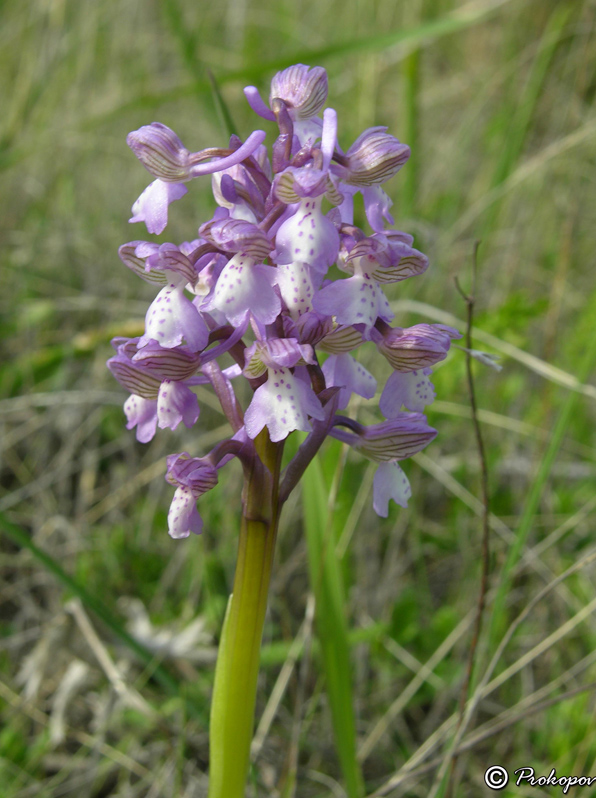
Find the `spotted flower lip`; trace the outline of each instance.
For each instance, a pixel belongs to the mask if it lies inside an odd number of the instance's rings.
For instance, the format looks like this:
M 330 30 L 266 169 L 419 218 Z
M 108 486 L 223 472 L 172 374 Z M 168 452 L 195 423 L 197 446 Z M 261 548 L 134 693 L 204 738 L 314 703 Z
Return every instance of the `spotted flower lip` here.
M 322 420 L 325 416 L 323 408 L 312 387 L 286 367 L 268 368 L 268 378 L 266 383 L 258 387 L 245 414 L 245 427 L 249 437 L 253 440 L 266 425 L 270 438 L 274 443 L 283 440 L 292 432 L 298 430 L 310 432 L 312 428 L 311 419 Z
M 409 372 L 394 371 L 387 381 L 379 400 L 379 409 L 386 418 L 393 418 L 399 416 L 403 407 L 414 412 L 422 412 L 426 406 L 432 403 L 435 398 L 434 387 L 429 378 L 432 370 L 428 368 Z
M 180 243 L 134 240 L 120 246 L 119 257 L 129 270 L 155 289 L 146 315 L 143 335 L 135 339 L 114 339 L 115 354 L 107 365 L 130 394 L 124 405 L 128 428 L 144 443 L 151 441 L 158 429 L 192 428 L 200 417 L 195 385 L 208 386 L 215 394 L 233 433 L 202 459 L 183 452 L 168 459 L 168 480 L 176 489 L 168 519 L 170 535 L 178 539 L 203 529 L 195 501 L 216 483 L 215 471 L 237 456 L 248 474 L 261 471 L 256 437 L 265 429 L 272 443 L 282 443 L 294 430 L 309 433 L 286 468 L 282 495 L 287 496 L 328 434 L 379 463 L 373 485 L 373 507 L 386 516 L 390 500 L 406 507 L 411 488 L 397 463 L 424 447 L 436 435 L 421 413 L 435 398 L 430 367 L 444 360 L 457 331 L 440 324 L 389 327 L 394 317 L 384 287 L 421 274 L 428 268 L 428 258 L 415 248 L 412 236 L 392 228 L 391 199 L 383 185 L 403 167 L 410 149 L 380 126 L 366 129 L 345 153 L 338 144 L 338 113 L 327 104 L 328 79 L 323 67 L 294 64 L 273 76 L 267 104 L 253 85 L 244 90 L 251 109 L 279 128 L 268 153 L 263 130 L 254 130 L 243 140 L 234 134 L 222 145 L 191 152 L 172 129 L 156 121 L 130 133 L 127 140 L 135 155 L 155 179 L 134 203 L 131 222 L 144 222 L 149 233 L 160 235 L 166 227 L 171 204 L 183 197 L 194 179 L 209 175 L 216 206 L 211 217 L 197 225 L 187 241 Z M 388 361 L 394 371 L 382 387 L 378 407 L 387 420 L 367 427 L 338 413 L 351 405 L 353 395 L 370 402 L 378 394 L 373 365 L 355 355 L 360 346 Z M 362 194 L 369 232 L 354 223 L 355 195 Z M 237 381 L 248 382 L 251 398 L 236 390 Z

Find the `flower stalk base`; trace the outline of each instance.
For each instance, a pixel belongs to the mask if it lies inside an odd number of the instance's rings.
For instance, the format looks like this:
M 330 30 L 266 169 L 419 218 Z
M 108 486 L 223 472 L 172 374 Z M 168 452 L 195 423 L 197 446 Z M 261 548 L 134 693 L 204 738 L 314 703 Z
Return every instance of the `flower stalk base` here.
M 261 644 L 278 523 L 277 490 L 282 446 L 270 443 L 267 435 L 261 435 L 257 441 L 261 463 L 268 466 L 265 478 L 259 470 L 248 476 L 245 486 L 245 508 L 240 531 L 238 556 L 233 591 L 228 604 L 217 662 L 210 723 L 210 759 L 209 798 L 244 798 L 252 738 Z M 263 497 L 267 492 L 271 501 L 264 501 L 265 517 L 255 518 L 255 497 Z M 264 482 L 271 487 L 271 491 L 264 490 Z

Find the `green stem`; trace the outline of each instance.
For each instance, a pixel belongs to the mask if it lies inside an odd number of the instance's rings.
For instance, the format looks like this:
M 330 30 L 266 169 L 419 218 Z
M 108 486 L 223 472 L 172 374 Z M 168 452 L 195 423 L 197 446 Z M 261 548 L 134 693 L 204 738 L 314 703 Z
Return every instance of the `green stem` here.
M 282 448 L 271 443 L 266 436 L 257 441 L 257 447 L 262 463 L 269 467 L 267 472 L 261 466 L 246 478 L 244 510 L 240 532 L 238 556 L 233 591 L 229 601 L 217 661 L 210 725 L 210 765 L 209 798 L 244 798 L 252 738 L 261 643 L 278 523 L 277 489 Z

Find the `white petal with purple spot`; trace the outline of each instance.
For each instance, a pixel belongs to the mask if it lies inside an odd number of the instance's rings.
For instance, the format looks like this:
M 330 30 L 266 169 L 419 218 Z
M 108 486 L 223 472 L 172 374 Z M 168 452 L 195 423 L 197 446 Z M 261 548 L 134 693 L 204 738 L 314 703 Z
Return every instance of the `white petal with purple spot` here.
M 314 288 L 310 270 L 307 264 L 297 261 L 278 266 L 278 283 L 281 295 L 290 313 L 291 317 L 295 320 L 303 314 L 312 310 L 312 303 L 314 292 Z
M 148 309 L 145 321 L 145 335 L 138 341 L 141 347 L 150 340 L 156 340 L 163 348 L 171 348 L 179 345 L 185 340 L 190 350 L 194 352 L 200 351 L 207 346 L 209 335 L 209 331 L 198 310 L 184 294 L 184 285 L 171 282 L 163 288 Z
M 281 310 L 281 302 L 273 287 L 277 281 L 277 271 L 273 267 L 255 263 L 253 259 L 239 253 L 228 262 L 219 276 L 210 304 L 224 314 L 230 323 L 237 327 L 250 311 L 256 319 L 263 324 L 269 324 L 275 321 Z
M 175 430 L 182 420 L 188 429 L 195 424 L 199 415 L 199 407 L 197 397 L 187 386 L 180 382 L 165 380 L 160 387 L 157 403 L 157 412 L 158 424 L 161 429 L 168 428 Z
M 184 485 L 176 489 L 168 514 L 168 526 L 170 536 L 175 539 L 182 539 L 188 537 L 191 533 L 200 534 L 203 526 L 203 522 L 197 510 L 196 501 L 190 489 Z
M 401 412 L 402 406 L 414 412 L 420 412 L 435 399 L 434 387 L 429 378 L 430 369 L 424 369 L 411 372 L 394 372 L 389 378 L 382 392 L 379 403 L 380 410 L 386 418 L 394 418 Z
M 127 429 L 137 428 L 136 435 L 137 440 L 142 443 L 148 443 L 154 436 L 156 431 L 157 421 L 157 400 L 153 399 L 146 399 L 133 393 L 126 401 L 123 408 L 127 418 Z
M 281 368 L 277 369 L 269 369 L 268 381 L 257 389 L 245 414 L 245 425 L 248 436 L 253 439 L 266 425 L 272 441 L 276 442 L 284 439 L 294 430 L 310 431 L 312 428 L 308 416 L 318 419 L 324 419 L 324 411 L 312 388 L 301 380 L 296 378 L 288 369 Z

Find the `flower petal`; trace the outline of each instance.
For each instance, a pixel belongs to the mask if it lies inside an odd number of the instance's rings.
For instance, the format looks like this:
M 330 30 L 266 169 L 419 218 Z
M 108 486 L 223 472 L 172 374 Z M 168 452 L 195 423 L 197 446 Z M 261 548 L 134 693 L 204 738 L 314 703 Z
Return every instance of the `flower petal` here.
M 187 386 L 180 382 L 165 380 L 160 387 L 157 403 L 157 412 L 158 424 L 161 429 L 168 428 L 175 430 L 182 420 L 188 429 L 195 424 L 199 415 L 199 407 L 197 397 Z
M 311 431 L 311 425 L 308 416 L 318 419 L 324 419 L 324 411 L 312 388 L 296 377 L 287 369 L 270 369 L 268 381 L 257 389 L 245 414 L 245 425 L 248 436 L 253 439 L 266 425 L 272 441 L 276 442 L 285 439 L 293 430 Z
M 338 409 L 346 408 L 353 392 L 365 398 L 370 399 L 375 395 L 377 382 L 374 377 L 364 367 L 348 354 L 330 355 L 322 367 L 327 387 L 337 386 L 341 388 L 339 395 Z
M 209 339 L 209 331 L 198 310 L 184 294 L 184 288 L 183 284 L 170 283 L 162 289 L 147 311 L 145 322 L 145 335 L 139 340 L 140 347 L 146 344 L 151 340 L 156 340 L 162 347 L 171 348 L 178 346 L 185 340 L 189 349 L 193 352 L 200 351 L 206 347 Z
M 181 486 L 175 492 L 168 514 L 168 527 L 170 536 L 175 539 L 180 539 L 188 537 L 191 533 L 200 534 L 203 526 L 203 522 L 198 512 L 195 499 L 189 487 Z
M 127 417 L 127 429 L 137 428 L 136 433 L 137 440 L 142 443 L 148 443 L 154 436 L 156 431 L 157 421 L 157 399 L 146 399 L 133 393 L 126 401 L 124 405 L 124 411 Z
M 400 372 L 394 372 L 389 378 L 382 392 L 379 403 L 380 410 L 386 418 L 394 418 L 401 412 L 402 406 L 412 411 L 421 412 L 425 407 L 433 402 L 435 398 L 434 388 L 429 379 L 431 369 L 423 369 L 406 373 Z
M 179 199 L 187 193 L 186 185 L 179 183 L 167 183 L 157 179 L 146 188 L 132 206 L 133 217 L 129 220 L 130 223 L 145 222 L 147 229 L 149 233 L 160 234 L 166 228 L 168 216 L 168 207 L 171 202 Z
M 401 506 L 405 508 L 411 495 L 411 488 L 406 476 L 400 466 L 393 461 L 379 464 L 373 480 L 373 506 L 376 513 L 382 517 L 388 517 L 388 506 L 391 499 Z
M 249 311 L 261 324 L 269 324 L 275 321 L 281 310 L 281 301 L 273 287 L 277 279 L 276 270 L 272 267 L 256 263 L 250 258 L 240 253 L 229 261 L 219 276 L 210 305 L 221 311 L 233 326 L 240 325 Z

